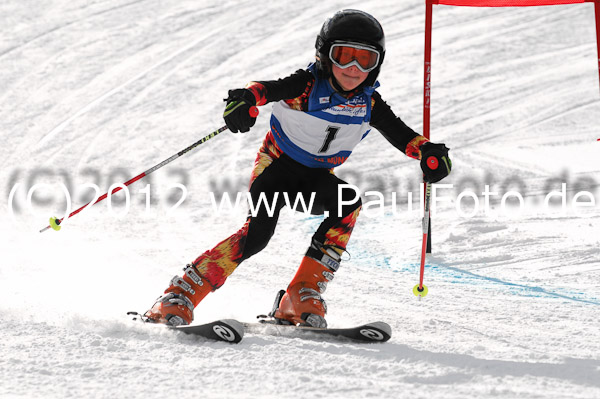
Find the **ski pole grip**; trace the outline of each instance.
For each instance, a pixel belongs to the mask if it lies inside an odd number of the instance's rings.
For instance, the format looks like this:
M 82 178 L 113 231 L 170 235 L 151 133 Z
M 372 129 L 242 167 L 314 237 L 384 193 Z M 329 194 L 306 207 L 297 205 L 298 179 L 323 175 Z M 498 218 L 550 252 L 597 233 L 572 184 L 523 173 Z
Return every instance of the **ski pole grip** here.
M 259 111 L 257 107 L 256 106 L 252 106 L 251 108 L 250 106 L 249 115 L 254 118 L 255 118 L 259 115 Z

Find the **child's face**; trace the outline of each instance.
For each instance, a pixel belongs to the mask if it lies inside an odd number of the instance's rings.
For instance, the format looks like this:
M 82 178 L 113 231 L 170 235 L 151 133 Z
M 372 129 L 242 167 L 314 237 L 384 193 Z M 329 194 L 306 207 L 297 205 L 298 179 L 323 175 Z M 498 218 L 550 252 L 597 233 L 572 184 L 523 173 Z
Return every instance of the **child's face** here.
M 357 67 L 353 65 L 349 67 L 344 69 L 340 68 L 335 65 L 332 65 L 332 71 L 335 78 L 339 84 L 345 91 L 349 91 L 354 89 L 364 82 L 368 76 L 369 73 L 360 71 Z

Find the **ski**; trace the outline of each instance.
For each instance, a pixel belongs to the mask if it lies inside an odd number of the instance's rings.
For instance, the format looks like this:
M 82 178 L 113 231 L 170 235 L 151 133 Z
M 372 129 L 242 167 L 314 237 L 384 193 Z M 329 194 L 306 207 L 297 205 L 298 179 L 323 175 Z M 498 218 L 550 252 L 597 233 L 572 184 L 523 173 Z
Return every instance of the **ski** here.
M 321 340 L 351 341 L 365 343 L 382 343 L 388 341 L 391 337 L 391 328 L 386 322 L 378 321 L 352 327 L 338 328 L 320 328 L 280 324 L 274 319 L 262 319 L 256 323 L 242 323 L 233 319 L 224 319 L 198 325 L 174 326 L 159 325 L 187 334 L 199 336 L 207 339 L 232 343 L 239 343 L 243 338 L 245 332 L 250 333 L 306 339 Z M 136 312 L 128 312 L 128 315 L 134 316 L 134 320 L 145 321 L 143 316 Z
M 186 334 L 193 335 L 216 341 L 222 341 L 230 343 L 239 343 L 243 339 L 244 333 L 244 326 L 239 321 L 232 319 L 224 319 L 197 325 L 171 326 L 167 326 L 163 324 L 155 324 L 169 328 L 167 329 L 178 331 Z M 148 324 L 154 324 L 144 320 L 143 316 L 136 312 L 128 312 L 128 315 L 135 316 L 133 320 L 137 320 L 138 319 Z
M 391 328 L 387 323 L 379 321 L 353 327 L 341 328 L 319 328 L 278 324 L 276 320 L 268 319 L 264 319 L 256 323 L 243 323 L 246 332 L 250 333 L 271 335 L 305 339 L 318 339 L 343 340 L 366 343 L 380 343 L 388 341 L 391 337 Z

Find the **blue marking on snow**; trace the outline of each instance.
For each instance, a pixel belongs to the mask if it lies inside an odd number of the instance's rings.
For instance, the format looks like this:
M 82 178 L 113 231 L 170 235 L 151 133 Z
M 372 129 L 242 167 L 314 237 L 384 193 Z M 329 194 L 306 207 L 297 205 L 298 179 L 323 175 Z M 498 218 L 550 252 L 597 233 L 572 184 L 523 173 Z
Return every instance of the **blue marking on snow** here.
M 516 291 L 525 291 L 523 292 L 516 293 L 523 296 L 539 297 L 544 296 L 549 296 L 573 301 L 596 305 L 600 305 L 600 302 L 595 298 L 585 300 L 586 294 L 582 292 L 571 292 L 567 291 L 566 294 L 562 294 L 555 291 L 550 291 L 542 287 L 515 283 L 502 280 L 498 278 L 490 277 L 477 274 L 472 272 L 449 266 L 440 266 L 434 265 L 429 268 L 436 270 L 440 268 L 455 272 L 454 278 L 461 278 L 460 274 L 464 275 L 473 279 L 478 279 L 507 286 L 512 288 Z M 528 296 L 527 292 L 531 293 Z
M 548 296 L 583 303 L 600 306 L 600 299 L 591 297 L 584 292 L 575 292 L 570 290 L 558 288 L 553 291 L 548 290 L 542 287 L 515 283 L 497 278 L 481 275 L 455 267 L 443 265 L 426 263 L 426 273 L 431 272 L 448 277 L 448 281 L 454 284 L 475 284 L 473 280 L 481 280 L 504 286 L 509 288 L 510 292 L 516 295 L 530 297 L 537 297 Z M 379 256 L 374 256 L 370 251 L 353 248 L 350 254 L 352 260 L 360 264 L 366 264 L 381 268 L 391 269 L 393 272 L 414 273 L 418 273 L 421 264 L 409 263 L 405 263 L 401 265 L 391 265 L 391 257 Z M 310 215 L 303 219 L 310 225 L 311 230 L 322 222 L 324 216 L 316 215 Z
M 530 297 L 539 297 L 548 296 L 572 301 L 600 306 L 600 301 L 596 298 L 591 298 L 584 292 L 576 292 L 564 289 L 559 289 L 551 291 L 542 287 L 516 283 L 493 277 L 489 277 L 458 268 L 450 266 L 435 264 L 426 264 L 425 272 L 426 276 L 428 272 L 447 277 L 447 281 L 454 284 L 471 284 L 475 285 L 477 280 L 484 281 L 508 287 L 510 292 L 516 295 Z M 386 257 L 375 257 L 367 251 L 353 251 L 353 259 L 358 262 L 371 265 L 376 267 L 390 269 L 394 272 L 412 273 L 417 275 L 421 264 L 411 263 L 392 266 L 390 258 Z

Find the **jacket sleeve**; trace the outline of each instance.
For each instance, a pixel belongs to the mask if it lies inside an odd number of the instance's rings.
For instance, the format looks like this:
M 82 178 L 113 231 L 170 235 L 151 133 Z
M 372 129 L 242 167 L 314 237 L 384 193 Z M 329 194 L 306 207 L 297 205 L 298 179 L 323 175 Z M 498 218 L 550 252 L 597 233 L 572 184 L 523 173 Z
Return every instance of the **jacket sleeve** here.
M 372 96 L 373 101 L 372 105 L 371 120 L 370 124 L 374 127 L 394 146 L 411 158 L 421 159 L 421 154 L 420 147 L 429 140 L 414 131 L 403 122 L 400 118 L 396 116 L 387 103 L 383 100 L 378 92 L 374 92 Z
M 304 94 L 307 89 L 311 87 L 314 77 L 309 71 L 300 69 L 291 75 L 287 77 L 276 80 L 250 82 L 246 88 L 250 90 L 254 95 L 256 99 L 256 105 L 263 105 L 270 102 L 292 99 L 299 97 Z

